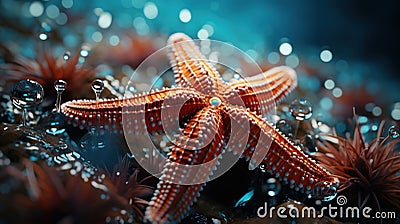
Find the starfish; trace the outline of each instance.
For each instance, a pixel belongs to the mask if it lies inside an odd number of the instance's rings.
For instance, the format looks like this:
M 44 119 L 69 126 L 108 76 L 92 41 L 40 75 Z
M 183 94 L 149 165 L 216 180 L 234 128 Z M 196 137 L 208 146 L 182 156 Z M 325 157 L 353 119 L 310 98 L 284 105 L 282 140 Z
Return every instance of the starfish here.
M 163 117 L 178 119 L 181 131 L 173 145 L 163 169 L 160 181 L 145 213 L 145 219 L 152 223 L 177 223 L 182 219 L 199 196 L 199 193 L 205 185 L 203 177 L 212 176 L 219 164 L 220 156 L 227 152 L 244 157 L 255 166 L 261 162 L 269 172 L 298 191 L 315 196 L 324 196 L 333 194 L 337 185 L 336 179 L 309 157 L 263 117 L 274 108 L 276 102 L 281 100 L 297 86 L 297 77 L 294 70 L 284 66 L 276 67 L 258 75 L 245 79 L 240 79 L 225 83 L 213 65 L 206 60 L 192 39 L 181 33 L 170 35 L 168 42 L 170 62 L 173 68 L 177 86 L 137 95 L 124 99 L 104 99 L 98 102 L 94 100 L 76 100 L 62 104 L 62 111 L 74 122 L 88 128 L 95 123 L 103 125 L 113 130 L 128 129 L 131 134 L 164 133 Z M 190 175 L 183 167 L 205 164 L 211 165 L 209 169 L 200 169 L 192 173 L 195 184 L 181 184 L 177 179 Z M 172 115 L 172 111 L 179 111 L 178 116 Z M 128 118 L 123 118 L 124 113 Z

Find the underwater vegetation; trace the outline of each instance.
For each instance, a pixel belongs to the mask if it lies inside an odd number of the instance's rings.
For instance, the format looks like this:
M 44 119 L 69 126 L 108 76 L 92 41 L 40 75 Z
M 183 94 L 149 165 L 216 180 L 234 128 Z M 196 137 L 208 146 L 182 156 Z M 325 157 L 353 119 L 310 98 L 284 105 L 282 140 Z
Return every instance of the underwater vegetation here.
M 0 223 L 179 223 L 183 224 L 224 223 L 400 223 L 400 162 L 399 147 L 400 102 L 397 79 L 387 74 L 394 65 L 383 63 L 387 67 L 379 67 L 372 61 L 360 61 L 346 57 L 346 53 L 327 45 L 304 46 L 294 33 L 300 35 L 294 28 L 291 36 L 282 31 L 286 20 L 267 7 L 268 1 L 232 7 L 221 1 L 195 3 L 131 0 L 92 2 L 71 0 L 51 1 L 22 1 L 0 0 L 0 180 Z M 360 209 L 371 208 L 370 214 L 386 211 L 387 218 L 337 217 L 322 211 L 329 206 L 351 207 Z M 186 167 L 205 163 L 211 166 L 190 170 L 191 178 L 185 178 Z M 314 208 L 316 217 L 299 217 L 303 208 Z M 223 163 L 229 152 L 238 160 L 233 163 Z M 272 21 L 270 26 L 256 13 L 258 9 Z M 229 42 L 239 47 L 228 44 L 217 46 L 212 39 Z M 253 10 L 250 16 L 242 16 L 247 6 Z M 277 208 L 285 210 L 286 217 L 278 217 Z M 327 15 L 321 24 L 336 20 Z M 285 9 L 283 15 L 289 20 L 293 19 Z M 233 18 L 240 18 L 243 22 L 232 24 Z M 190 185 L 179 182 L 189 180 L 195 183 Z M 279 21 L 279 30 L 275 26 L 273 21 Z M 259 212 L 269 211 L 264 218 Z M 396 51 L 391 49 L 390 55 L 397 55 Z M 224 173 L 219 173 L 218 167 L 223 167 Z M 379 73 L 378 81 L 372 77 Z M 147 140 L 154 148 L 146 146 Z M 326 35 L 318 29 L 318 35 Z
M 42 85 L 47 96 L 54 101 L 55 97 L 54 84 L 57 80 L 63 80 L 68 83 L 67 90 L 64 95 L 64 99 L 73 99 L 80 96 L 90 97 L 85 90 L 86 89 L 90 88 L 91 82 L 95 79 L 96 69 L 87 67 L 86 65 L 78 63 L 80 56 L 79 52 L 72 54 L 68 52 L 57 58 L 48 52 L 38 53 L 34 59 L 21 56 L 19 56 L 11 62 L 0 67 L 5 72 L 0 78 L 8 82 L 12 81 L 14 82 L 23 79 L 30 79 L 36 81 Z
M 384 122 L 381 123 L 378 130 L 375 138 L 367 142 L 360 130 L 360 126 L 355 116 L 356 123 L 353 136 L 342 137 L 334 136 L 335 142 L 327 141 L 319 143 L 318 147 L 320 150 L 316 157 L 326 169 L 332 172 L 340 181 L 338 193 L 346 196 L 350 203 L 355 206 L 362 208 L 366 206 L 379 210 L 389 211 L 394 208 L 396 211 L 400 211 L 400 156 L 396 148 L 399 144 L 399 130 L 394 126 L 390 127 L 386 136 L 383 135 L 384 126 Z

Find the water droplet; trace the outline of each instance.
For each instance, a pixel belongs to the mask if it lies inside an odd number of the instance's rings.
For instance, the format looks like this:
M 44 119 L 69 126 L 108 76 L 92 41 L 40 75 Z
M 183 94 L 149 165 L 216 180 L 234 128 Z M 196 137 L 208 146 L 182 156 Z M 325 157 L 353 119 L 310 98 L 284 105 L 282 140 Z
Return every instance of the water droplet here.
M 96 100 L 100 100 L 99 99 L 101 93 L 104 89 L 104 82 L 102 80 L 98 79 L 97 79 L 92 82 L 92 88 L 96 96 Z
M 312 115 L 312 105 L 305 99 L 299 99 L 301 100 L 296 100 L 291 103 L 289 107 L 289 112 L 290 110 L 291 114 L 296 120 L 301 121 L 309 119 Z
M 393 139 L 397 139 L 400 135 L 400 131 L 398 127 L 396 126 L 392 126 L 390 127 L 388 133 L 389 131 L 389 136 Z
M 40 120 L 39 127 L 46 131 L 46 133 L 53 135 L 60 135 L 64 133 L 65 131 L 65 126 L 66 122 L 65 117 L 64 115 L 56 111 L 52 111 L 48 113 Z
M 63 91 L 65 91 L 67 83 L 66 81 L 62 80 L 56 80 L 54 84 L 55 89 L 57 92 L 56 106 L 55 104 L 56 110 L 57 112 L 61 112 L 61 96 Z
M 39 35 L 39 39 L 43 41 L 47 40 L 48 39 L 48 35 L 45 33 L 40 33 Z
M 322 200 L 322 201 L 327 202 L 333 200 L 335 197 L 336 199 L 337 194 L 337 190 L 335 186 L 330 186 L 329 189 L 330 190 L 328 195 L 324 196 Z
M 59 80 L 55 81 L 54 85 L 55 89 L 57 92 L 61 92 L 65 91 L 67 83 L 66 81 L 62 80 Z
M 87 150 L 96 151 L 96 150 L 104 148 L 105 146 L 104 142 L 101 136 L 91 131 L 90 131 L 81 138 L 80 141 L 81 147 L 85 150 Z
M 264 164 L 260 164 L 262 165 L 259 165 L 259 170 L 260 168 L 261 172 L 265 173 L 267 170 L 266 166 Z
M 85 45 L 83 45 L 81 50 L 80 55 L 85 58 L 88 56 L 89 56 L 90 51 L 90 47 Z
M 66 51 L 63 56 L 63 58 L 66 62 L 67 61 L 70 59 L 71 55 L 72 54 L 68 51 Z
M 16 83 L 14 86 L 12 93 L 12 99 L 14 106 L 18 107 L 19 108 L 28 108 L 33 106 L 42 102 L 44 93 L 43 89 L 41 85 L 35 81 L 31 80 L 27 79 L 29 80 L 22 80 Z
M 43 101 L 44 92 L 42 86 L 38 83 L 35 81 L 27 79 L 28 80 L 22 80 L 16 83 L 12 91 L 12 102 L 15 107 L 21 110 L 22 110 L 22 123 L 25 127 L 27 118 L 26 115 L 27 109 L 40 103 Z
M 281 184 L 277 179 L 273 178 L 268 178 L 265 183 L 262 188 L 263 188 L 263 192 L 267 193 L 268 195 L 272 197 L 278 195 L 281 190 Z

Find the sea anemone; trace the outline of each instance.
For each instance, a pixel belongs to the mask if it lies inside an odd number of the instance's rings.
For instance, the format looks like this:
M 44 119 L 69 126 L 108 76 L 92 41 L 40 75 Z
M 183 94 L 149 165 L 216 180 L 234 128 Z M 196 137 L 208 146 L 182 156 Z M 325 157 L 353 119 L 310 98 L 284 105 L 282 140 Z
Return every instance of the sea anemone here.
M 3 75 L 0 75 L 0 80 L 13 81 L 17 81 L 23 79 L 31 79 L 40 83 L 43 87 L 47 97 L 52 96 L 54 102 L 56 93 L 54 87 L 54 82 L 61 79 L 67 82 L 67 91 L 63 95 L 63 99 L 69 99 L 92 96 L 87 94 L 90 90 L 90 84 L 95 78 L 96 69 L 90 68 L 79 62 L 80 55 L 78 54 L 71 55 L 68 53 L 62 57 L 56 57 L 47 52 L 38 54 L 35 59 L 33 59 L 21 56 L 16 57 L 13 61 L 5 64 L 0 67 L 3 71 Z
M 22 169 L 11 166 L 5 168 L 8 175 L 18 180 L 22 185 L 26 187 L 26 190 L 21 192 L 14 191 L 8 194 L 0 194 L 3 202 L 5 200 L 13 202 L 0 212 L 0 222 L 13 223 L 103 223 L 112 217 L 124 218 L 121 212 L 125 207 L 111 197 L 107 197 L 106 189 L 103 185 L 90 182 L 86 182 L 78 175 L 73 176 L 66 173 L 57 171 L 54 167 L 50 167 L 42 163 L 35 163 L 28 160 L 23 160 L 22 164 L 26 167 Z
M 133 163 L 131 163 L 129 157 L 125 157 L 116 165 L 115 165 L 112 172 L 108 171 L 105 171 L 105 176 L 103 180 L 103 184 L 114 194 L 112 195 L 117 195 L 117 199 L 119 199 L 121 203 L 129 206 L 134 210 L 136 221 L 142 221 L 143 215 L 143 211 L 148 204 L 148 201 L 144 198 L 149 197 L 153 194 L 153 189 L 151 186 L 144 184 L 152 176 L 149 176 L 139 180 L 139 175 L 140 169 L 133 167 Z
M 346 196 L 349 203 L 355 203 L 352 206 L 357 206 L 361 208 L 367 206 L 374 209 L 390 211 L 394 208 L 400 212 L 400 155 L 395 149 L 399 140 L 391 140 L 391 136 L 381 137 L 384 125 L 382 121 L 377 133 L 377 137 L 367 144 L 360 130 L 360 128 L 356 118 L 356 123 L 353 137 L 348 136 L 344 138 L 334 135 L 334 142 L 330 142 L 326 141 L 317 143 L 321 153 L 317 153 L 316 157 L 326 169 L 333 173 L 340 181 L 340 185 L 338 189 L 338 194 Z

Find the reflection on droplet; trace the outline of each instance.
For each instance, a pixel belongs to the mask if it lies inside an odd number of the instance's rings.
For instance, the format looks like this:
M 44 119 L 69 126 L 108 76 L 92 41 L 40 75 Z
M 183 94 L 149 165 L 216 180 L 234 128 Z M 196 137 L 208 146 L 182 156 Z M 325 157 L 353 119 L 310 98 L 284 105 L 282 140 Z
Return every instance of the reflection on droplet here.
M 93 90 L 96 96 L 96 99 L 98 102 L 100 95 L 104 89 L 104 84 L 102 80 L 98 79 L 97 79 L 93 81 L 91 85 L 92 86 L 92 90 Z
M 22 80 L 16 83 L 14 86 L 12 93 L 12 101 L 14 105 L 15 106 L 19 108 L 27 108 L 35 105 L 41 103 L 43 99 L 44 93 L 42 86 L 37 82 L 32 80 L 26 79 L 28 80 Z
M 389 131 L 389 136 L 393 139 L 397 139 L 400 135 L 400 131 L 398 127 L 396 126 L 392 126 L 390 127 L 388 133 Z
M 48 35 L 44 33 L 40 33 L 39 35 L 39 39 L 43 41 L 47 40 L 48 39 Z
M 263 192 L 267 193 L 268 195 L 272 197 L 278 195 L 280 193 L 281 189 L 281 184 L 277 179 L 273 178 L 268 178 L 262 188 L 263 188 Z
M 55 89 L 57 92 L 61 92 L 65 91 L 67 83 L 66 81 L 62 80 L 59 80 L 55 81 L 54 85 Z
M 295 100 L 290 104 L 289 109 L 289 110 L 291 114 L 296 120 L 300 121 L 309 119 L 312 115 L 312 107 L 311 103 L 307 102 L 309 101 L 305 99 L 301 99 L 299 100 Z
M 17 108 L 21 110 L 22 110 L 22 125 L 26 126 L 27 114 L 27 108 L 29 108 L 42 102 L 43 100 L 44 95 L 44 91 L 42 87 L 38 82 L 32 80 L 26 79 L 28 80 L 22 80 L 16 83 L 12 91 L 12 97 L 11 97 L 13 105 Z
M 65 90 L 66 88 L 67 82 L 63 80 L 57 80 L 56 82 L 55 80 L 54 86 L 57 93 L 56 106 L 56 111 L 59 112 L 61 111 L 61 98 L 62 94 Z
M 63 56 L 63 58 L 66 62 L 67 61 L 70 59 L 71 55 L 72 54 L 68 51 L 66 51 Z
M 39 127 L 45 130 L 47 134 L 56 135 L 60 135 L 64 133 L 66 129 L 65 130 L 66 122 L 65 117 L 63 114 L 56 111 L 52 111 L 46 114 L 45 114 L 43 118 L 41 119 L 39 123 Z
M 263 164 L 261 164 L 260 163 L 259 168 L 261 171 L 261 172 L 265 173 L 267 171 L 267 167 Z
M 90 47 L 87 45 L 83 45 L 81 50 L 80 52 L 80 56 L 85 57 L 87 57 L 88 56 L 90 51 Z
M 85 150 L 91 150 L 93 151 L 104 148 L 105 146 L 104 142 L 101 136 L 91 131 L 86 134 L 80 139 L 80 144 L 84 151 Z

